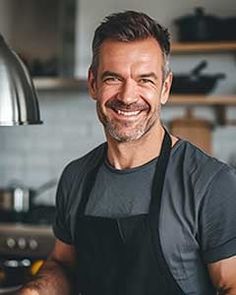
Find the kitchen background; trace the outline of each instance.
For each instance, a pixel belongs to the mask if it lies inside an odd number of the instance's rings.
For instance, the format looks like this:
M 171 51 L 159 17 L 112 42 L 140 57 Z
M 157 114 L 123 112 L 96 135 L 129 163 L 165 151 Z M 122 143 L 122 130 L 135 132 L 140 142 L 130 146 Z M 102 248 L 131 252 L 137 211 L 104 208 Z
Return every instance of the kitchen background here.
M 96 117 L 95 104 L 88 96 L 84 82 L 76 82 L 68 77 L 74 77 L 85 80 L 91 56 L 91 42 L 94 29 L 108 13 L 129 9 L 139 10 L 148 13 L 170 29 L 173 43 L 178 37 L 174 20 L 188 14 L 192 14 L 196 6 L 204 7 L 206 14 L 216 15 L 220 17 L 230 17 L 236 15 L 235 0 L 198 0 L 193 1 L 179 0 L 145 0 L 102 0 L 98 1 L 86 0 L 52 0 L 48 1 L 16 0 L 0 0 L 0 31 L 6 39 L 28 64 L 31 70 L 35 75 L 54 76 L 58 75 L 68 78 L 57 83 L 55 79 L 35 79 L 40 105 L 43 125 L 18 127 L 0 127 L 0 188 L 17 182 L 33 188 L 37 187 L 51 179 L 58 179 L 63 168 L 69 161 L 83 155 L 104 140 L 102 128 Z M 235 78 L 236 74 L 236 66 L 236 51 L 189 53 L 179 55 L 173 54 L 171 61 L 172 70 L 176 73 L 188 73 L 203 60 L 207 60 L 208 65 L 203 73 L 226 73 L 226 79 L 219 80 L 217 86 L 210 95 L 220 95 L 219 99 L 224 100 L 225 96 L 235 96 L 236 90 Z M 193 108 L 195 117 L 207 119 L 212 122 L 214 126 L 212 130 L 212 154 L 222 160 L 235 165 L 236 159 L 236 126 L 227 124 L 221 125 L 217 124 L 215 109 L 211 106 L 197 106 Z M 163 121 L 167 124 L 177 117 L 183 116 L 185 112 L 185 107 L 169 105 L 163 108 Z M 54 204 L 56 187 L 40 195 L 36 202 L 46 204 Z M 236 106 L 227 106 L 226 110 L 227 120 L 236 120 Z

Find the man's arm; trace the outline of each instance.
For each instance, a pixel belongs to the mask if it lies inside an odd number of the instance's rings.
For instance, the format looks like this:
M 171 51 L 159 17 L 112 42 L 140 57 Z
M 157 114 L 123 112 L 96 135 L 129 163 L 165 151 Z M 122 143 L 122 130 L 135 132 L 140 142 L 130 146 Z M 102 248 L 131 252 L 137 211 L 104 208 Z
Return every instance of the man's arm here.
M 74 278 L 75 274 L 76 262 L 76 255 L 74 247 L 70 245 L 66 244 L 59 240 L 56 240 L 54 248 L 51 254 L 35 278 L 35 279 L 26 284 L 16 295 L 42 295 L 66 295 L 73 294 L 75 291 Z
M 234 295 L 236 294 L 236 256 L 233 256 L 233 257 L 221 260 L 214 263 L 212 263 L 208 264 L 208 268 L 210 276 L 215 287 L 217 288 L 218 292 L 217 294 L 221 295 L 225 294 Z

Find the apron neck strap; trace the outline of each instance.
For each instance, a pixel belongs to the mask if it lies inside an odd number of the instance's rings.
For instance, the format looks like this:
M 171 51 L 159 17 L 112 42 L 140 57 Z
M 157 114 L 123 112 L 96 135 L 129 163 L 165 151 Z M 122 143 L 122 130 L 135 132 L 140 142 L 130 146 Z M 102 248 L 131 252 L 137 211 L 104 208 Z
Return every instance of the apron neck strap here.
M 157 221 L 158 221 L 160 212 L 160 207 L 163 188 L 166 172 L 169 160 L 171 149 L 172 141 L 171 143 L 171 138 L 167 130 L 164 128 L 165 132 L 164 137 L 161 148 L 160 155 L 157 162 L 153 180 L 151 195 L 151 200 L 149 210 L 149 215 Z
M 103 163 L 107 153 L 107 144 L 105 144 L 104 147 L 102 154 L 100 158 L 97 162 L 90 170 L 85 176 L 84 181 L 82 193 L 81 198 L 78 209 L 78 216 L 83 216 L 85 213 L 85 209 L 91 192 L 97 175 L 99 169 L 102 164 Z

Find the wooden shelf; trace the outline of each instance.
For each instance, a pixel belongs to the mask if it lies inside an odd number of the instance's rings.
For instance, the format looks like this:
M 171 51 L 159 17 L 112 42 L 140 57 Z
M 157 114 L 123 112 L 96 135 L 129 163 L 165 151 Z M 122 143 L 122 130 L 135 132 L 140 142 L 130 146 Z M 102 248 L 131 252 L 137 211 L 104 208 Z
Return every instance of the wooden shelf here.
M 230 106 L 236 106 L 236 95 L 232 95 L 210 96 L 195 95 L 191 94 L 192 95 L 171 95 L 167 104 L 167 106 L 183 106 L 187 107 L 196 106 L 208 106 L 214 108 L 216 117 L 216 123 L 221 126 L 226 124 L 231 125 L 235 125 L 236 121 L 234 120 L 229 121 L 226 117 L 226 108 Z
M 208 106 L 215 105 L 236 105 L 236 95 L 226 95 L 210 96 L 190 94 L 171 95 L 168 104 L 173 105 L 210 105 Z M 40 91 L 43 90 L 70 90 L 87 91 L 87 82 L 86 80 L 71 78 L 60 78 L 46 77 L 40 78 L 42 77 L 37 77 L 33 79 L 36 89 Z
M 51 77 L 34 77 L 33 81 L 35 86 L 37 90 L 42 91 L 56 91 L 54 90 L 67 91 L 71 90 L 86 91 L 87 89 L 87 84 L 86 80 L 82 80 L 74 78 Z
M 192 94 L 188 95 L 185 94 L 181 95 L 171 95 L 168 102 L 169 105 L 192 106 L 236 106 L 236 95 L 224 95 L 212 96 L 196 95 Z
M 189 95 L 184 94 L 182 95 L 171 95 L 168 101 L 167 106 L 183 106 L 187 107 L 196 106 L 207 106 L 215 108 L 217 122 L 219 125 L 230 124 L 235 124 L 236 122 L 227 122 L 225 112 L 226 106 L 236 106 L 236 95 L 226 95 L 210 96 L 189 94 Z M 84 80 L 69 78 L 38 77 L 34 79 L 34 85 L 38 91 L 76 91 L 80 92 L 83 91 L 87 91 L 87 84 L 86 80 Z
M 236 41 L 229 42 L 219 41 L 217 42 L 199 42 L 201 43 L 195 42 L 185 42 L 179 43 L 177 42 L 172 44 L 171 51 L 172 53 L 177 54 L 188 54 L 205 52 L 209 52 L 214 53 L 214 52 L 218 53 L 223 52 L 227 52 L 236 51 Z

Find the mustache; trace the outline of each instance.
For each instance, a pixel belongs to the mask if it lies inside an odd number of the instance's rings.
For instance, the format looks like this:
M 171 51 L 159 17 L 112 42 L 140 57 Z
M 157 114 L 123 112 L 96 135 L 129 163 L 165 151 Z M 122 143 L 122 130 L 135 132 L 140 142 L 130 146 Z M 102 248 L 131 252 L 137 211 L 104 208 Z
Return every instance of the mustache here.
M 128 104 L 120 100 L 116 99 L 115 100 L 111 100 L 106 103 L 106 107 L 113 109 L 117 109 L 125 111 L 136 111 L 148 109 L 148 105 L 144 103 L 141 104 L 139 103 L 134 102 L 130 104 Z

